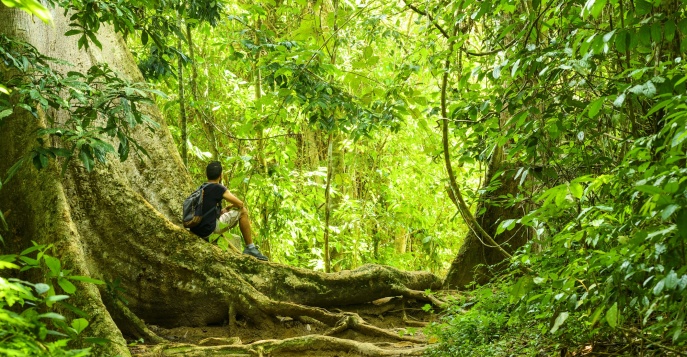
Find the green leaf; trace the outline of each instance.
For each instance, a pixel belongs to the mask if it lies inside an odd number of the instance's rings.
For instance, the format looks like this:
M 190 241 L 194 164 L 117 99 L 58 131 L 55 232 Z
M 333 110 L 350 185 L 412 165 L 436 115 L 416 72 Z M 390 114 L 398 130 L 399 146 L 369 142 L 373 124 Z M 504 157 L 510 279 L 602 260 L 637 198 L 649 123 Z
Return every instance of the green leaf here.
M 590 118 L 594 118 L 599 112 L 602 107 L 605 97 L 603 97 L 597 99 L 588 105 L 588 117 Z
M 594 18 L 598 18 L 601 14 L 601 13 L 605 6 L 607 1 L 605 0 L 596 0 L 596 1 L 591 10 L 591 13 Z
M 7 117 L 13 113 L 13 110 L 11 109 L 6 109 L 0 112 L 0 119 Z
M 106 284 L 103 281 L 96 279 L 88 277 L 82 276 L 68 276 L 68 279 L 73 280 L 89 283 L 100 285 Z
M 44 255 L 44 260 L 46 264 L 54 276 L 58 276 L 61 270 L 61 264 L 59 260 L 59 259 L 53 257 L 48 255 Z
M 684 210 L 680 210 L 678 214 L 678 218 L 676 219 L 678 231 L 680 235 L 683 239 L 687 239 L 687 210 L 682 209 Z
M 81 333 L 89 324 L 87 320 L 82 318 L 79 318 L 72 321 L 71 326 L 75 330 L 77 334 Z
M 13 263 L 7 261 L 1 260 L 0 261 L 0 269 L 19 269 L 19 266 Z M 0 238 L 0 242 L 2 242 L 2 238 L 1 240 Z M 1 238 L 1 235 L 0 237 Z
M 92 172 L 94 162 L 90 154 L 84 150 L 82 149 L 79 153 L 79 158 L 84 166 L 88 172 Z
M 676 204 L 670 204 L 672 205 L 668 205 L 667 207 L 663 209 L 661 216 L 662 219 L 665 220 L 669 219 L 672 214 L 677 210 L 681 207 L 680 206 Z
M 652 41 L 656 43 L 657 43 L 661 42 L 662 38 L 663 32 L 659 23 L 653 23 L 651 27 L 651 33 Z
M 638 38 L 640 45 L 645 46 L 647 47 L 651 45 L 651 27 L 648 25 L 644 25 L 639 29 L 638 34 Z
M 672 290 L 676 288 L 680 280 L 678 277 L 677 273 L 673 270 L 671 270 L 667 276 L 663 279 L 664 281 L 665 288 L 669 290 Z
M 59 320 L 63 320 L 65 319 L 64 316 L 61 315 L 57 313 L 52 312 L 48 312 L 48 313 L 38 315 L 38 318 L 46 318 Z
M 584 17 L 590 14 L 595 18 L 598 18 L 606 4 L 607 0 L 588 0 L 585 4 L 582 11 L 582 16 Z
M 655 194 L 661 194 L 662 192 L 661 188 L 650 185 L 639 185 L 634 187 L 637 191 L 646 193 L 654 195 Z
M 512 219 L 508 219 L 501 222 L 497 229 L 496 235 L 500 234 L 506 230 L 511 230 L 515 225 L 517 221 L 518 220 Z
M 4 216 L 3 212 L 0 209 L 0 231 L 7 231 L 9 228 Z M 1 240 L 1 235 L 0 238 L 0 242 L 5 242 Z M 0 183 L 0 187 L 1 189 L 1 185 Z
M 672 41 L 675 35 L 676 27 L 676 23 L 672 20 L 668 20 L 664 25 L 664 34 L 666 41 Z
M 16 7 L 28 13 L 36 16 L 45 23 L 51 23 L 51 15 L 48 9 L 36 0 L 2 0 L 2 3 L 6 6 L 10 8 Z
M 683 35 L 687 35 L 687 18 L 684 18 L 678 22 L 678 25 L 677 25 L 680 31 Z
M 629 42 L 628 38 L 629 34 L 625 31 L 620 31 L 615 37 L 615 47 L 617 51 L 621 53 L 625 53 L 627 51 L 628 47 L 628 42 Z
M 613 31 L 606 33 L 603 37 L 603 42 L 607 43 L 608 42 L 609 42 L 616 31 L 617 30 L 613 30 Z
M 511 297 L 511 301 L 515 301 L 520 299 L 527 294 L 531 290 L 532 286 L 533 279 L 528 276 L 523 276 L 514 284 L 511 287 L 510 293 Z
M 93 32 L 89 31 L 85 31 L 86 34 L 93 44 L 95 44 L 98 48 L 102 50 L 102 45 L 97 38 Z
M 86 318 L 91 318 L 88 314 L 72 305 L 64 301 L 60 301 L 60 306 L 61 306 L 71 311 L 75 314 L 81 317 Z
M 683 130 L 677 132 L 671 141 L 671 146 L 674 147 L 675 147 L 681 144 L 687 137 L 687 130 Z
M 520 64 L 521 59 L 518 59 L 513 65 L 511 71 L 511 77 L 515 78 L 516 74 Z
M 670 99 L 662 101 L 655 105 L 648 111 L 646 115 L 647 117 L 662 109 L 673 102 L 673 98 L 670 98 Z
M 626 96 L 625 93 L 622 93 L 618 95 L 618 97 L 614 100 L 613 105 L 616 107 L 620 107 L 623 105 Z
M 618 324 L 618 308 L 617 303 L 616 301 L 606 313 L 605 317 L 608 324 L 613 328 L 615 328 Z
M 373 50 L 371 46 L 366 46 L 363 51 L 363 57 L 367 59 L 370 58 L 373 54 Z
M 635 85 L 628 90 L 632 93 L 639 95 L 643 95 L 649 97 L 653 97 L 656 93 L 656 88 L 652 81 L 647 81 L 646 83 L 639 85 Z
M 76 290 L 76 287 L 68 280 L 64 278 L 59 278 L 58 280 L 58 284 L 65 292 L 69 294 L 73 294 Z
M 582 197 L 584 189 L 582 185 L 581 184 L 576 182 L 572 182 L 569 187 L 569 190 L 572 196 L 578 199 Z
M 648 14 L 652 11 L 653 5 L 649 2 L 645 0 L 635 0 L 634 4 L 636 13 L 639 16 L 643 16 Z
M 26 160 L 26 156 L 19 160 L 7 171 L 7 175 L 3 183 L 4 184 L 6 184 L 16 173 L 23 165 Z
M 51 295 L 53 296 L 49 296 L 46 300 L 51 302 L 55 302 L 65 300 L 69 298 L 71 296 L 67 295 Z
M 591 317 L 591 326 L 594 326 L 599 319 L 600 319 L 601 315 L 603 312 L 603 306 L 599 306 L 594 312 Z
M 43 245 L 35 245 L 31 247 L 24 250 L 19 254 L 21 255 L 26 255 L 30 253 L 40 249 L 44 247 Z
M 568 312 L 561 312 L 557 317 L 552 328 L 551 327 L 550 333 L 555 333 L 565 321 L 568 318 L 569 314 Z
M 50 290 L 50 286 L 46 284 L 42 283 L 38 283 L 34 285 L 34 288 L 39 295 L 44 293 Z
M 654 287 L 653 292 L 654 295 L 660 295 L 663 290 L 665 286 L 665 282 L 662 278 Z

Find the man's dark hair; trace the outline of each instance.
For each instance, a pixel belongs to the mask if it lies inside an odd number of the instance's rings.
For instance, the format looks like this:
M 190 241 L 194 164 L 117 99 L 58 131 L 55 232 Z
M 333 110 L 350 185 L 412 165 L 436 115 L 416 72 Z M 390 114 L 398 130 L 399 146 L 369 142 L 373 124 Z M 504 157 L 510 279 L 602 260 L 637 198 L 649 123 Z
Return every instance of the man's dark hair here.
M 208 180 L 215 180 L 219 178 L 222 172 L 222 167 L 220 162 L 218 161 L 214 161 L 210 163 L 209 163 L 206 169 L 206 175 Z

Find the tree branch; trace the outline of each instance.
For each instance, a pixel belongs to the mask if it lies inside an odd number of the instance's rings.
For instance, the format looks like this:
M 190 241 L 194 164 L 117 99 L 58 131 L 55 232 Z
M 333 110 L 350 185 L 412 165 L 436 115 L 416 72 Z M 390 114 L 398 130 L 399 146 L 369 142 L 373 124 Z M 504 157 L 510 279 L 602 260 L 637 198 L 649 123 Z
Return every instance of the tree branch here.
M 411 4 L 406 2 L 406 6 L 415 12 L 419 14 L 428 18 L 434 26 L 436 28 L 440 31 L 445 38 L 450 39 L 450 37 L 447 31 L 436 22 L 432 15 L 424 11 L 423 11 Z

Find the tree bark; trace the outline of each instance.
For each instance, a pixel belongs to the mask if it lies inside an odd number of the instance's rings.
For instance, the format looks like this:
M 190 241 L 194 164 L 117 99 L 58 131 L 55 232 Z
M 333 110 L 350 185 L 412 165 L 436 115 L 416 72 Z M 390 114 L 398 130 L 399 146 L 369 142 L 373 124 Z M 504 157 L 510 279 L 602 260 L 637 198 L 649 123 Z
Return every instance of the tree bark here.
M 149 113 L 162 127 L 153 133 L 142 128 L 135 128 L 132 135 L 150 156 L 119 162 L 114 156 L 88 173 L 80 164 L 73 162 L 61 178 L 56 162 L 41 172 L 26 164 L 3 189 L 0 198 L 0 210 L 13 209 L 7 219 L 12 231 L 6 237 L 6 250 L 17 253 L 35 241 L 41 244 L 53 243 L 64 266 L 77 274 L 112 281 L 119 279 L 130 311 L 147 322 L 165 326 L 194 326 L 220 322 L 226 319 L 231 305 L 235 312 L 259 326 L 269 326 L 274 316 L 310 317 L 334 327 L 343 315 L 329 312 L 320 307 L 362 303 L 388 296 L 416 296 L 417 291 L 440 288 L 441 282 L 435 275 L 423 272 L 403 272 L 383 266 L 364 266 L 354 271 L 326 274 L 256 260 L 251 257 L 221 250 L 181 228 L 179 217 L 183 199 L 194 187 L 185 169 L 163 118 L 155 107 L 149 107 Z M 98 37 L 104 49 L 78 50 L 75 37 L 64 37 L 69 22 L 60 9 L 52 10 L 54 25 L 35 22 L 25 13 L 0 5 L 0 33 L 20 37 L 37 47 L 44 55 L 71 60 L 75 65 L 58 69 L 83 72 L 95 63 L 107 63 L 123 76 L 136 81 L 144 81 L 123 40 L 108 26 L 102 26 Z M 101 297 L 106 292 L 88 284 L 80 284 L 78 294 L 72 302 L 92 316 L 89 334 L 114 340 L 102 354 L 130 355 L 120 329 L 126 329 L 127 324 L 117 327 Z M 49 125 L 45 118 L 38 120 L 18 110 L 6 120 L 0 132 L 0 172 L 5 173 L 10 166 L 29 152 L 35 144 L 35 128 Z M 57 122 L 64 122 L 63 113 L 54 113 Z
M 515 207 L 503 207 L 488 202 L 517 192 L 518 184 L 511 176 L 507 170 L 500 178 L 501 184 L 497 189 L 490 193 L 486 193 L 481 197 L 476 209 L 477 214 L 476 219 L 478 223 L 495 241 L 501 248 L 495 246 L 485 241 L 471 229 L 466 236 L 465 240 L 458 253 L 451 265 L 443 284 L 445 289 L 463 289 L 473 282 L 483 284 L 493 277 L 493 272 L 505 268 L 504 254 L 500 249 L 504 249 L 510 254 L 527 242 L 529 231 L 519 225 L 496 236 L 496 230 L 500 222 L 507 219 L 514 219 L 522 216 L 522 211 Z M 498 146 L 494 151 L 486 172 L 483 188 L 487 188 L 494 175 L 498 170 L 507 168 L 503 161 L 503 150 Z

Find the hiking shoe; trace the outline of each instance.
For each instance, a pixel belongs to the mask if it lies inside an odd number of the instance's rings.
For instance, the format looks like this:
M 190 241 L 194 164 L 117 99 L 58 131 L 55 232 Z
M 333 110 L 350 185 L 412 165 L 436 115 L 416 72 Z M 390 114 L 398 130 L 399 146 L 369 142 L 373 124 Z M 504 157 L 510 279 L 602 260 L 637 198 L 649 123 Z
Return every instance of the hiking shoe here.
M 259 260 L 266 261 L 269 259 L 261 253 L 256 246 L 252 248 L 245 248 L 243 252 L 243 254 L 251 255 Z

